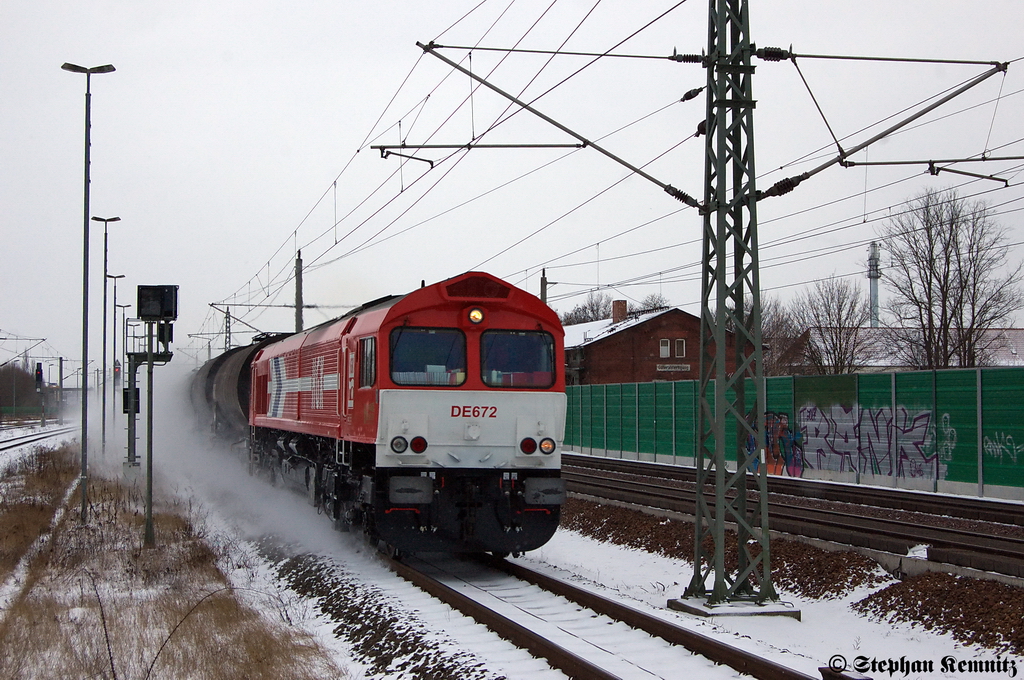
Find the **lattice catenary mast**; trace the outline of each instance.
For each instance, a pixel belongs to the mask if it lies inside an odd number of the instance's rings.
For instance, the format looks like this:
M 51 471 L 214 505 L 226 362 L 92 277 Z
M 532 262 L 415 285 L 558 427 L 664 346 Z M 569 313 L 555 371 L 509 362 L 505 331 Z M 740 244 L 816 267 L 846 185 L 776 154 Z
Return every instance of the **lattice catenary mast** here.
M 697 507 L 695 515 L 694 574 L 684 596 L 706 597 L 708 606 L 738 600 L 771 601 L 779 599 L 771 583 L 767 506 L 767 473 L 763 458 L 765 420 L 757 236 L 752 83 L 754 46 L 751 42 L 747 0 L 710 0 L 709 36 L 706 61 L 707 85 L 705 180 L 703 231 L 700 387 L 697 453 Z M 726 523 L 736 525 L 736 575 L 726 568 Z M 750 481 L 760 493 L 757 501 L 748 506 L 747 492 Z M 714 484 L 714 507 L 710 506 L 703 492 L 708 484 Z M 735 450 L 736 470 L 727 469 L 727 449 Z M 730 349 L 726 341 L 727 328 L 733 330 L 735 345 Z M 715 574 L 710 591 L 705 583 L 712 570 Z M 714 547 L 704 545 L 708 538 Z

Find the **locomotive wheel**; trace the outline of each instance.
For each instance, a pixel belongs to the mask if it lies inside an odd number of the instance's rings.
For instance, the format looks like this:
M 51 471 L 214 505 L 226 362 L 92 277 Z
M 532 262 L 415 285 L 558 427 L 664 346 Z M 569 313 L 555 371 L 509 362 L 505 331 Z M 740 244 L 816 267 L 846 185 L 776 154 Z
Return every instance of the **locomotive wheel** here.
M 402 552 L 394 546 L 385 542 L 381 538 L 377 542 L 377 549 L 389 558 L 401 562 L 404 556 Z
M 333 524 L 335 530 L 345 533 L 351 532 L 353 524 L 353 504 L 349 502 L 335 501 L 335 510 Z

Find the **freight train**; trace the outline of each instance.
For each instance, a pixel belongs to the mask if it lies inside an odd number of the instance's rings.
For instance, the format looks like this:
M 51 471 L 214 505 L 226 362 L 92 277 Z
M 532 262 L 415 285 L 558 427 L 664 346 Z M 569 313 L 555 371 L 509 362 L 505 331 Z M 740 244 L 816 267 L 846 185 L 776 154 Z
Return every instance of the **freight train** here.
M 540 547 L 555 533 L 566 492 L 559 467 L 565 414 L 563 330 L 556 314 L 536 297 L 486 273 L 470 272 L 408 293 L 371 301 L 336 319 L 299 333 L 263 337 L 206 362 L 192 377 L 191 400 L 203 426 L 245 442 L 250 472 L 297 488 L 343 532 L 357 527 L 390 552 L 482 552 L 517 554 Z

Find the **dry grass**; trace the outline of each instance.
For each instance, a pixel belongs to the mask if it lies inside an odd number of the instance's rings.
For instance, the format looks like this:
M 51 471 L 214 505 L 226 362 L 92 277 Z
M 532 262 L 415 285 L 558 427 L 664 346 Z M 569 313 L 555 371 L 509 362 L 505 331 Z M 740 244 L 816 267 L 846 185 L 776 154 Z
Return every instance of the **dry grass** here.
M 25 587 L 7 612 L 0 612 L 0 677 L 7 678 L 234 678 L 337 678 L 346 676 L 314 638 L 284 621 L 272 621 L 245 605 L 217 565 L 225 552 L 207 543 L 202 513 L 182 502 L 165 501 L 153 518 L 158 548 L 141 548 L 144 508 L 140 489 L 112 480 L 90 480 L 91 522 L 81 526 L 75 507 L 71 508 L 30 567 Z M 49 486 L 44 466 L 28 464 L 23 470 L 23 482 L 4 483 L 4 502 L 0 504 L 0 526 L 4 527 L 3 563 L 13 566 L 37 536 L 46 531 L 54 512 L 52 506 L 7 501 L 7 489 Z M 62 488 L 53 481 L 55 491 L 47 497 L 61 500 L 71 479 Z M 16 517 L 19 531 L 5 531 Z M 76 506 L 77 493 L 69 504 Z
M 72 457 L 67 450 L 46 450 L 38 449 L 31 455 L 19 458 L 8 463 L 0 472 L 0 569 L 0 581 L 8 578 L 21 558 L 36 539 L 48 530 L 56 509 L 68 486 L 75 479 L 76 470 Z

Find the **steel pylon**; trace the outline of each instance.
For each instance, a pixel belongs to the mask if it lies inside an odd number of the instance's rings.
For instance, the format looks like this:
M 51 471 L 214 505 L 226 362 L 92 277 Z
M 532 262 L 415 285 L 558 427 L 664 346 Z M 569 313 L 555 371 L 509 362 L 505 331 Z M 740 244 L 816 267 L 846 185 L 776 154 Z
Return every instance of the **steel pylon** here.
M 763 602 L 779 599 L 771 583 L 767 507 L 767 472 L 763 456 L 765 441 L 765 387 L 763 375 L 753 131 L 752 58 L 755 48 L 750 39 L 747 0 L 711 0 L 707 57 L 707 91 L 701 330 L 700 391 L 696 460 L 698 497 L 695 524 L 694 574 L 684 596 L 706 597 L 708 605 L 744 600 Z M 737 537 L 736 548 L 726 546 L 726 525 L 735 525 Z M 758 499 L 748 503 L 747 490 L 759 490 Z M 735 550 L 735 561 L 726 562 L 727 550 Z M 703 493 L 714 489 L 713 507 Z M 708 589 L 707 577 L 714 572 L 714 584 Z M 729 330 L 734 334 L 735 343 L 726 343 Z

